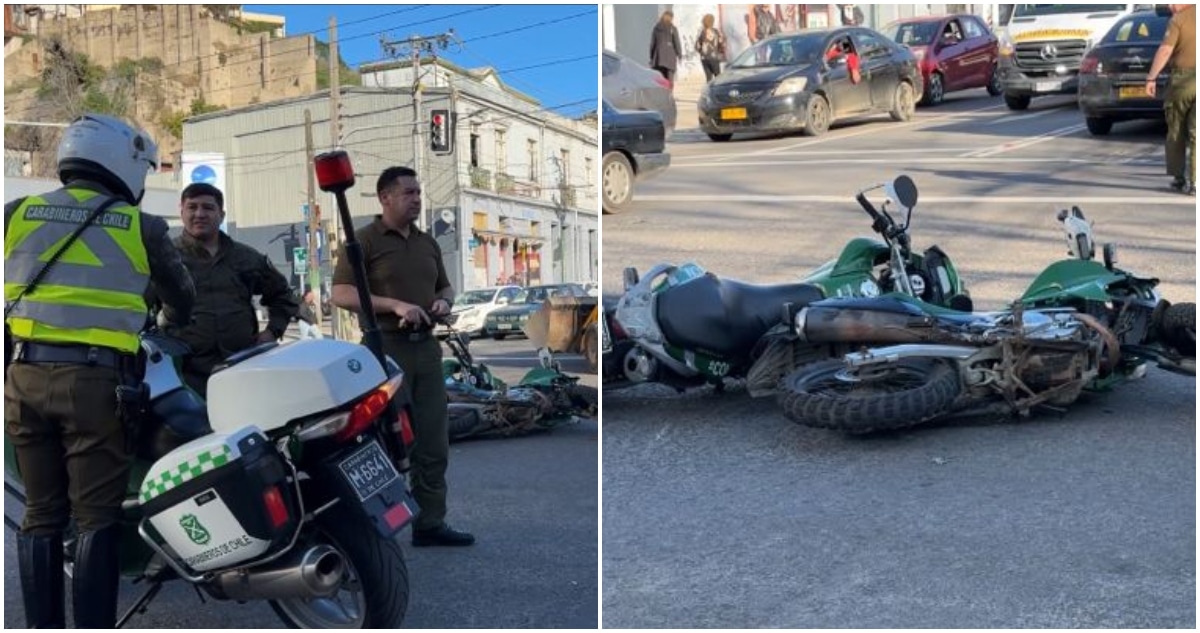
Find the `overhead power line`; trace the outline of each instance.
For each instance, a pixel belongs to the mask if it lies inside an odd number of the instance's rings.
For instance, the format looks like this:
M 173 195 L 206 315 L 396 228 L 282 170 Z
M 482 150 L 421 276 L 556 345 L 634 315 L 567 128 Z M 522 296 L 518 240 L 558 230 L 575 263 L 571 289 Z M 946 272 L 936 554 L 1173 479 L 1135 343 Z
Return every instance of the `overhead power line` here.
M 542 112 L 548 112 L 586 104 L 596 105 L 596 96 L 560 104 L 493 118 L 489 121 L 494 123 L 506 121 Z M 260 164 L 265 164 L 286 156 L 293 155 L 304 151 L 303 147 L 293 149 L 265 152 L 254 154 L 240 155 L 226 158 L 226 165 L 257 158 L 269 159 L 261 162 Z M 385 135 L 341 144 L 345 148 L 392 139 L 407 139 L 411 137 L 406 129 L 403 133 Z M 397 123 L 397 128 L 402 128 L 405 124 Z

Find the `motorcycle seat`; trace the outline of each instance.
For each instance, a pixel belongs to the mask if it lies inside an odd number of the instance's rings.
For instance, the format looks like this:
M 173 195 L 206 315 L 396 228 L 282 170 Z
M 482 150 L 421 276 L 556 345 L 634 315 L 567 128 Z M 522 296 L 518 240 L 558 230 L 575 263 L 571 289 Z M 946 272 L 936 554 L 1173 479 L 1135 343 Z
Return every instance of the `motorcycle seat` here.
M 217 365 L 213 368 L 212 373 L 216 373 L 233 366 L 241 362 L 275 348 L 280 344 L 274 340 L 269 342 L 262 343 L 233 354 Z
M 797 309 L 824 298 L 823 290 L 811 284 L 755 285 L 729 279 L 721 279 L 710 273 L 658 294 L 656 304 L 659 324 L 667 341 L 673 345 L 686 349 L 711 352 L 725 358 L 747 358 L 756 343 L 773 327 L 781 322 L 784 303 L 792 303 Z
M 207 413 L 206 402 L 197 393 L 186 386 L 173 391 L 158 399 L 152 405 L 147 428 L 142 431 L 141 444 L 138 448 L 139 456 L 150 461 L 156 461 L 173 450 L 191 441 L 212 433 Z

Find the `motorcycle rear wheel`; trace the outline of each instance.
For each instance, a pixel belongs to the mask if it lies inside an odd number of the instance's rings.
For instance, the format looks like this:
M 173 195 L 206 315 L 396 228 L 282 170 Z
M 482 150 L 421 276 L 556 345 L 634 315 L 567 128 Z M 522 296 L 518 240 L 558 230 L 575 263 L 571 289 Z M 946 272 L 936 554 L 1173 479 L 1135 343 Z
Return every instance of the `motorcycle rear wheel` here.
M 336 549 L 345 559 L 347 577 L 338 593 L 328 598 L 276 600 L 269 601 L 271 607 L 288 628 L 344 629 L 401 628 L 407 609 L 409 593 L 408 572 L 398 539 L 384 539 L 370 526 L 358 521 L 338 519 L 339 512 L 334 511 L 319 515 L 314 541 L 327 543 Z
M 843 360 L 835 359 L 809 365 L 792 373 L 784 379 L 779 401 L 787 418 L 800 425 L 858 433 L 905 428 L 927 421 L 947 411 L 961 390 L 957 373 L 943 362 L 925 359 L 902 360 L 869 377 L 859 376 L 855 370 L 848 370 Z

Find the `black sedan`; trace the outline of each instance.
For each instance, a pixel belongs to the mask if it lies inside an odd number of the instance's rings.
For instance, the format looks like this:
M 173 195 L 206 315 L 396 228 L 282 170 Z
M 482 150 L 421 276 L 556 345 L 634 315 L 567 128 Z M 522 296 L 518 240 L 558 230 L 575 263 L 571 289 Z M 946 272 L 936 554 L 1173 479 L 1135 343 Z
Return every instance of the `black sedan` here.
M 603 209 L 605 213 L 619 213 L 627 208 L 632 199 L 634 183 L 660 173 L 670 165 L 670 155 L 665 148 L 665 129 L 662 114 L 652 111 L 633 111 L 617 110 L 605 99 L 603 103 L 602 139 L 603 159 L 602 177 Z
M 913 52 L 869 28 L 847 27 L 827 30 L 809 30 L 779 35 L 760 41 L 738 55 L 718 77 L 705 87 L 698 102 L 700 125 L 713 141 L 727 141 L 737 132 L 771 132 L 801 130 L 807 135 L 817 136 L 826 132 L 832 123 L 851 117 L 887 113 L 896 121 L 907 121 L 914 115 L 916 100 L 923 90 L 922 76 Z
M 533 286 L 524 289 L 505 307 L 493 311 L 485 318 L 484 334 L 498 340 L 502 340 L 511 334 L 523 334 L 523 329 L 531 314 L 537 311 L 548 298 L 561 296 L 582 297 L 588 296 L 586 291 L 580 284 L 574 283 Z
M 1151 97 L 1146 90 L 1145 84 L 1154 56 L 1164 37 L 1170 18 L 1170 13 L 1147 10 L 1130 14 L 1115 24 L 1082 60 L 1079 76 L 1078 93 L 1079 106 L 1084 115 L 1089 132 L 1094 135 L 1107 135 L 1116 121 L 1140 119 L 1160 119 L 1164 117 L 1163 100 L 1170 71 L 1160 73 L 1155 97 Z

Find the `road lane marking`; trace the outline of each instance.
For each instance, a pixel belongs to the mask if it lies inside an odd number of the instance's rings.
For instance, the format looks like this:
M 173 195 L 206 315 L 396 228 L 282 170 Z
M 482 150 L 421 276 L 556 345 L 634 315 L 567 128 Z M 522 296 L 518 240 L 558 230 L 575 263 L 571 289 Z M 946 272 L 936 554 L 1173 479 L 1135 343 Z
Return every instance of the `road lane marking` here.
M 767 155 L 779 153 L 785 153 L 797 149 L 831 141 L 837 141 L 873 133 L 878 134 L 882 132 L 895 130 L 919 125 L 932 124 L 940 121 L 952 119 L 957 115 L 965 113 L 978 113 L 1005 107 L 1004 103 L 991 106 L 974 109 L 928 118 L 916 116 L 910 121 L 901 123 L 892 122 L 886 129 L 875 127 L 869 124 L 864 129 L 838 135 L 828 135 L 784 147 L 777 147 L 754 151 L 737 153 L 717 160 L 734 160 L 751 156 Z
M 827 149 L 808 151 L 799 151 L 777 154 L 781 156 L 820 156 L 843 155 L 865 155 L 927 153 L 950 153 L 970 151 L 978 149 L 977 147 L 951 147 L 947 148 L 896 149 L 885 150 L 869 149 L 850 150 Z M 726 165 L 731 165 L 731 163 L 722 163 L 710 161 L 703 163 L 682 163 L 686 165 L 703 164 Z M 693 158 L 705 158 L 701 156 Z
M 1042 204 L 1054 206 L 1067 203 L 1074 204 L 1101 205 L 1106 204 L 1143 205 L 1197 206 L 1194 198 L 1177 194 L 1157 196 L 1129 196 L 1081 197 L 1064 194 L 1058 197 L 1067 202 L 1061 203 L 1052 202 L 1057 197 L 1048 195 L 1032 196 L 930 196 L 922 193 L 917 205 L 938 204 L 987 203 L 1006 204 Z M 834 203 L 853 201 L 852 195 L 766 195 L 750 194 L 728 195 L 689 195 L 638 195 L 638 201 L 642 203 L 790 203 L 801 202 Z
M 962 158 L 972 158 L 989 157 L 998 154 L 1026 148 L 1056 138 L 1076 133 L 1085 129 L 1087 125 L 1081 123 L 1050 131 L 1043 134 L 1006 143 L 963 155 Z
M 1058 111 L 1054 109 L 1048 109 L 1026 114 L 1004 117 L 994 120 L 985 125 L 993 125 L 1010 123 L 1018 121 L 1031 119 Z
M 1111 160 L 1086 158 L 1028 157 L 980 157 L 957 156 L 953 157 L 916 157 L 903 161 L 905 165 L 934 164 L 1072 164 L 1096 165 L 1139 164 L 1164 164 L 1163 159 L 1138 158 L 1134 160 Z M 725 169 L 747 167 L 858 164 L 896 164 L 898 159 L 892 158 L 868 159 L 864 158 L 828 158 L 824 159 L 772 160 L 750 161 L 731 163 L 704 162 L 700 163 L 682 163 L 670 166 L 673 170 L 688 169 L 719 168 Z M 638 199 L 644 198 L 639 194 Z

